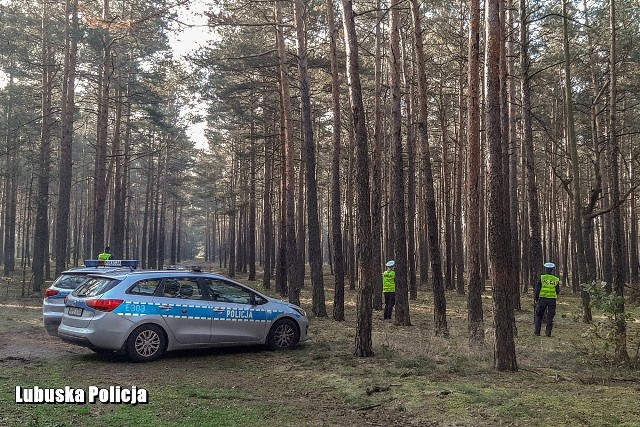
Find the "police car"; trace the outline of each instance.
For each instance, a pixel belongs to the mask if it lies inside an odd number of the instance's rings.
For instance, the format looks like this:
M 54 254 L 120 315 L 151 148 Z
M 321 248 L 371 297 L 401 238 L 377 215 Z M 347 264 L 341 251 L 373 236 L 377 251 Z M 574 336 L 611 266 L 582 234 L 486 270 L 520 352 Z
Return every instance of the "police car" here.
M 43 320 L 45 328 L 50 335 L 57 335 L 58 326 L 60 325 L 64 309 L 64 299 L 83 282 L 87 279 L 87 275 L 94 273 L 102 273 L 116 271 L 130 271 L 137 268 L 138 264 L 138 260 L 85 260 L 85 267 L 74 268 L 62 272 L 61 274 L 44 293 L 43 304 Z
M 171 270 L 116 272 L 91 276 L 67 297 L 62 320 L 57 335 L 66 342 L 87 347 L 97 352 L 118 352 L 139 363 L 158 359 L 167 351 L 193 348 L 264 344 L 273 349 L 289 348 L 307 339 L 308 320 L 304 311 L 296 305 L 269 297 L 224 276 L 193 270 Z

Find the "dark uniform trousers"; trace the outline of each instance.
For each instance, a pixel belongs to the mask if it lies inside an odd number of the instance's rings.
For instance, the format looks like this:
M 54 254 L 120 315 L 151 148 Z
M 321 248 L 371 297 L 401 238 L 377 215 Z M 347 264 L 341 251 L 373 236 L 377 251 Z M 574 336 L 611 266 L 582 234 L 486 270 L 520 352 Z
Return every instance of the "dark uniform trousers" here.
M 384 292 L 385 303 L 384 312 L 384 319 L 391 319 L 393 308 L 395 304 L 395 292 Z
M 553 319 L 555 315 L 556 311 L 556 298 L 548 298 L 540 297 L 536 306 L 535 315 L 535 334 L 540 335 L 542 321 L 544 316 L 545 310 L 547 310 L 546 333 L 547 336 L 551 336 L 551 333 L 553 325 Z

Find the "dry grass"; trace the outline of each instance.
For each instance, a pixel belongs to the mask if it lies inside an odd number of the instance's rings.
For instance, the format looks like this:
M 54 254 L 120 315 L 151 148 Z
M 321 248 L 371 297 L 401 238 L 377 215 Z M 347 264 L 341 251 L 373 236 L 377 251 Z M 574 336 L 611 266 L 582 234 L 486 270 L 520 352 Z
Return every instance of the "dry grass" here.
M 420 426 L 578 426 L 640 426 L 640 373 L 628 366 L 616 366 L 609 362 L 610 351 L 605 342 L 589 332 L 591 327 L 580 322 L 579 297 L 571 295 L 561 295 L 553 338 L 533 336 L 533 315 L 530 299 L 522 298 L 523 311 L 516 313 L 518 332 L 516 343 L 519 368 L 518 372 L 498 372 L 493 369 L 491 298 L 483 297 L 487 343 L 480 347 L 470 346 L 466 334 L 466 297 L 447 292 L 448 338 L 434 337 L 431 293 L 422 290 L 417 301 L 410 301 L 412 326 L 404 328 L 382 320 L 382 312 L 373 311 L 373 358 L 353 357 L 355 329 L 355 291 L 347 291 L 346 320 L 338 323 L 328 318 L 311 318 L 311 340 L 290 352 L 268 352 L 256 348 L 174 353 L 152 364 L 136 365 L 120 360 L 104 360 L 84 350 L 66 345 L 44 335 L 39 323 L 39 298 L 0 298 L 0 363 L 4 373 L 0 378 L 1 402 L 11 402 L 14 385 L 34 384 L 39 385 L 132 384 L 148 388 L 153 403 L 141 407 L 111 406 L 102 408 L 89 405 L 71 408 L 47 405 L 8 405 L 14 410 L 0 419 L 1 425 L 131 425 L 131 420 L 145 420 L 148 425 L 186 425 L 218 425 L 276 425 L 335 426 L 341 425 Z M 628 324 L 629 348 L 632 357 L 637 347 L 640 325 L 636 320 Z M 302 293 L 302 307 L 311 312 L 310 285 Z M 325 275 L 328 312 L 332 299 L 330 277 Z M 10 359 L 2 350 L 23 351 L 21 359 Z M 632 314 L 640 318 L 638 308 L 627 307 Z M 15 295 L 19 290 L 14 283 L 9 293 Z M 9 345 L 2 345 L 3 338 L 12 337 Z

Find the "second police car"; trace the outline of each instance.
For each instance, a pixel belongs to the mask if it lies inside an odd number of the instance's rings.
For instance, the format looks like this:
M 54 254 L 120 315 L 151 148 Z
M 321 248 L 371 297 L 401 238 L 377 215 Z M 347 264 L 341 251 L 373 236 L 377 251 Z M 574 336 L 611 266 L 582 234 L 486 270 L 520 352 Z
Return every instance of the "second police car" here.
M 45 290 L 43 300 L 43 321 L 45 328 L 50 335 L 57 335 L 57 331 L 61 321 L 64 309 L 64 299 L 75 289 L 86 280 L 89 274 L 113 272 L 114 271 L 130 271 L 137 268 L 138 264 L 138 260 L 85 260 L 85 266 L 71 269 L 62 272 L 60 276 L 54 281 L 50 287 Z
M 67 342 L 87 347 L 97 352 L 119 352 L 138 362 L 152 361 L 162 356 L 165 351 L 191 348 L 264 344 L 273 349 L 289 348 L 307 339 L 308 319 L 301 308 L 290 303 L 269 297 L 221 275 L 193 270 L 160 270 L 152 271 L 117 272 L 92 276 L 67 297 L 62 322 L 58 330 L 58 336 Z

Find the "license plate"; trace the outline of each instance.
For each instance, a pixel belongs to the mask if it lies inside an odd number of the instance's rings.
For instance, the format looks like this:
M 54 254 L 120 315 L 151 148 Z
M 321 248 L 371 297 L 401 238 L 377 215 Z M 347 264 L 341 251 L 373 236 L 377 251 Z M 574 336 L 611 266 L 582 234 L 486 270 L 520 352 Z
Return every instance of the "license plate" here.
M 81 317 L 83 312 L 83 308 L 75 307 L 69 307 L 68 309 L 68 313 L 70 316 L 74 316 Z

